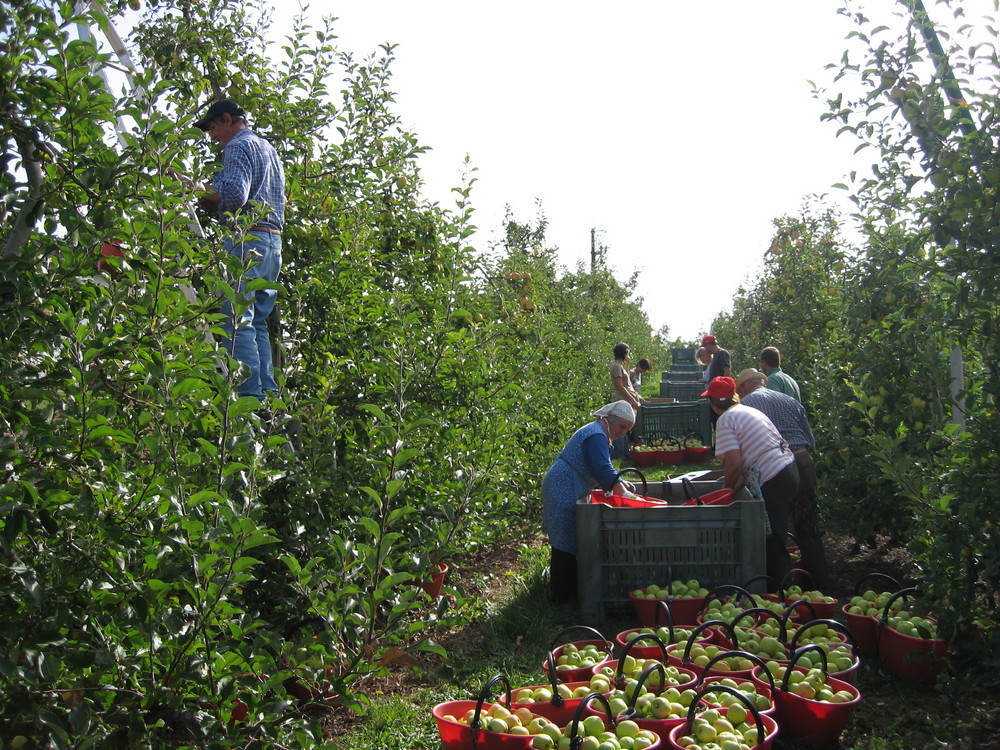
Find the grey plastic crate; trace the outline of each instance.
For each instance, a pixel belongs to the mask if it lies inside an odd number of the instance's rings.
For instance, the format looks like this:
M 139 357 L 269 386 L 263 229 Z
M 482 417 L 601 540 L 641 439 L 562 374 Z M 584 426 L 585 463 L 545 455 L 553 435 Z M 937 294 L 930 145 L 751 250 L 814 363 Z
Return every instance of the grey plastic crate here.
M 578 579 L 582 622 L 601 625 L 611 615 L 634 615 L 634 606 L 629 596 L 630 591 L 653 584 L 664 585 L 675 579 L 695 579 L 708 588 L 726 584 L 741 584 L 765 572 L 765 521 L 763 502 L 747 500 L 724 506 L 665 506 L 661 508 L 615 508 L 583 501 L 576 506 Z

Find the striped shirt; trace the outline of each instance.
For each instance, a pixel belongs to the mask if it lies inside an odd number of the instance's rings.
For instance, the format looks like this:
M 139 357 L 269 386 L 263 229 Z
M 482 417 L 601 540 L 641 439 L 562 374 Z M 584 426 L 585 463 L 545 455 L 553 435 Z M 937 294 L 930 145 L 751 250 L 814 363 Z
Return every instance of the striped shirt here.
M 716 456 L 724 457 L 726 453 L 736 450 L 741 453 L 743 474 L 747 474 L 752 466 L 756 465 L 760 473 L 760 484 L 765 483 L 794 461 L 793 453 L 769 418 L 760 411 L 740 403 L 730 407 L 719 416 L 716 427 Z
M 237 132 L 223 149 L 223 169 L 212 181 L 212 188 L 222 197 L 218 214 L 220 222 L 226 223 L 226 214 L 239 214 L 247 212 L 266 212 L 258 223 L 277 230 L 282 229 L 284 224 L 285 198 L 285 178 L 282 164 L 274 147 L 247 128 Z
M 762 411 L 771 421 L 793 451 L 800 448 L 815 449 L 815 442 L 804 407 L 792 396 L 762 387 L 757 387 L 749 394 L 741 398 L 740 404 Z

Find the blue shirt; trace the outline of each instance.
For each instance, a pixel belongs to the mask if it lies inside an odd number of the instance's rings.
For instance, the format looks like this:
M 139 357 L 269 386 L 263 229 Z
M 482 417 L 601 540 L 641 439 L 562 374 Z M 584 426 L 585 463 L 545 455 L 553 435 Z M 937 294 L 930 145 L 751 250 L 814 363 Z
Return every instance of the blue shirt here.
M 212 180 L 212 186 L 221 198 L 218 216 L 220 221 L 226 223 L 226 214 L 256 213 L 266 211 L 259 223 L 274 229 L 282 230 L 284 223 L 285 197 L 285 178 L 282 164 L 274 147 L 247 128 L 236 133 L 223 149 L 223 170 Z
M 740 403 L 763 412 L 771 421 L 792 450 L 805 447 L 811 450 L 815 449 L 815 441 L 809 425 L 805 410 L 801 403 L 789 395 L 762 387 L 758 388 L 740 399 Z
M 575 432 L 546 473 L 542 483 L 543 515 L 543 532 L 548 533 L 551 547 L 576 555 L 576 503 L 597 486 L 610 490 L 617 474 L 611 462 L 609 440 L 600 423 L 594 421 Z

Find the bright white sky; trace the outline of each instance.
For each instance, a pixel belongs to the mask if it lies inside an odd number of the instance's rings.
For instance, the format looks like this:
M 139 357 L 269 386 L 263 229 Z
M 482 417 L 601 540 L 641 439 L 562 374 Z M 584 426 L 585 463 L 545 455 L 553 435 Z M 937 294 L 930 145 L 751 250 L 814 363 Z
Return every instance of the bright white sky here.
M 321 14 L 335 14 L 340 47 L 364 58 L 384 42 L 398 45 L 392 70 L 398 115 L 431 151 L 420 160 L 426 198 L 451 208 L 467 154 L 477 170 L 473 198 L 479 232 L 473 243 L 482 250 L 498 239 L 506 204 L 519 222 L 535 221 L 538 200 L 549 222 L 547 237 L 567 269 L 589 261 L 591 227 L 608 250 L 607 260 L 621 280 L 640 270 L 640 292 L 654 330 L 667 324 L 670 334 L 693 342 L 729 304 L 739 285 L 756 274 L 772 236 L 774 218 L 799 214 L 806 196 L 826 193 L 828 204 L 850 211 L 844 191 L 831 188 L 853 169 L 866 173 L 871 157 L 852 155 L 857 143 L 819 120 L 826 107 L 812 96 L 810 80 L 826 89 L 834 74 L 825 67 L 842 57 L 851 23 L 837 12 L 843 0 L 700 0 L 625 0 L 617 4 L 590 0 L 509 0 L 503 4 L 463 0 L 321 0 L 309 13 L 318 26 Z M 298 10 L 276 2 L 274 37 L 281 40 Z M 982 14 L 994 14 L 997 0 L 964 0 L 968 18 L 981 24 Z M 935 22 L 947 23 L 949 12 L 932 0 L 924 0 Z M 900 2 L 875 0 L 880 12 L 903 13 Z M 888 15 L 884 18 L 896 29 L 904 22 Z
M 619 279 L 641 270 L 640 293 L 654 330 L 666 323 L 672 335 L 692 339 L 704 332 L 740 284 L 756 271 L 772 236 L 774 217 L 798 213 L 806 194 L 826 193 L 845 206 L 841 190 L 830 190 L 851 169 L 855 142 L 835 136 L 835 126 L 818 121 L 825 107 L 811 95 L 809 79 L 824 87 L 833 76 L 824 66 L 841 58 L 850 23 L 836 12 L 841 0 L 791 0 L 671 2 L 646 0 L 616 3 L 511 0 L 502 4 L 447 0 L 419 3 L 401 0 L 337 0 L 321 7 L 339 19 L 335 27 L 341 47 L 365 55 L 383 41 L 398 44 L 393 77 L 400 117 L 432 151 L 421 162 L 426 198 L 452 206 L 450 188 L 459 184 L 466 153 L 478 171 L 473 196 L 480 249 L 497 236 L 506 203 L 523 222 L 535 219 L 537 198 L 549 222 L 547 236 L 567 268 L 590 259 L 590 228 L 597 228 Z

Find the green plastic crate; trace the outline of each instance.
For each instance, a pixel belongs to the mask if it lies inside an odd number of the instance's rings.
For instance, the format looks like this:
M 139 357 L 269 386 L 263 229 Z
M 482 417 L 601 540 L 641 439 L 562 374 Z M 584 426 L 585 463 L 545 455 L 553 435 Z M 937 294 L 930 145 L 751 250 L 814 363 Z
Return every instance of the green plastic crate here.
M 691 382 L 696 381 L 702 378 L 702 373 L 700 369 L 694 370 L 673 370 L 661 372 L 661 382 Z
M 706 384 L 702 383 L 687 381 L 661 381 L 659 392 L 661 398 L 672 398 L 677 401 L 684 402 L 695 401 L 701 398 L 701 394 L 706 390 Z
M 696 348 L 674 348 L 672 351 L 672 363 L 695 363 Z

